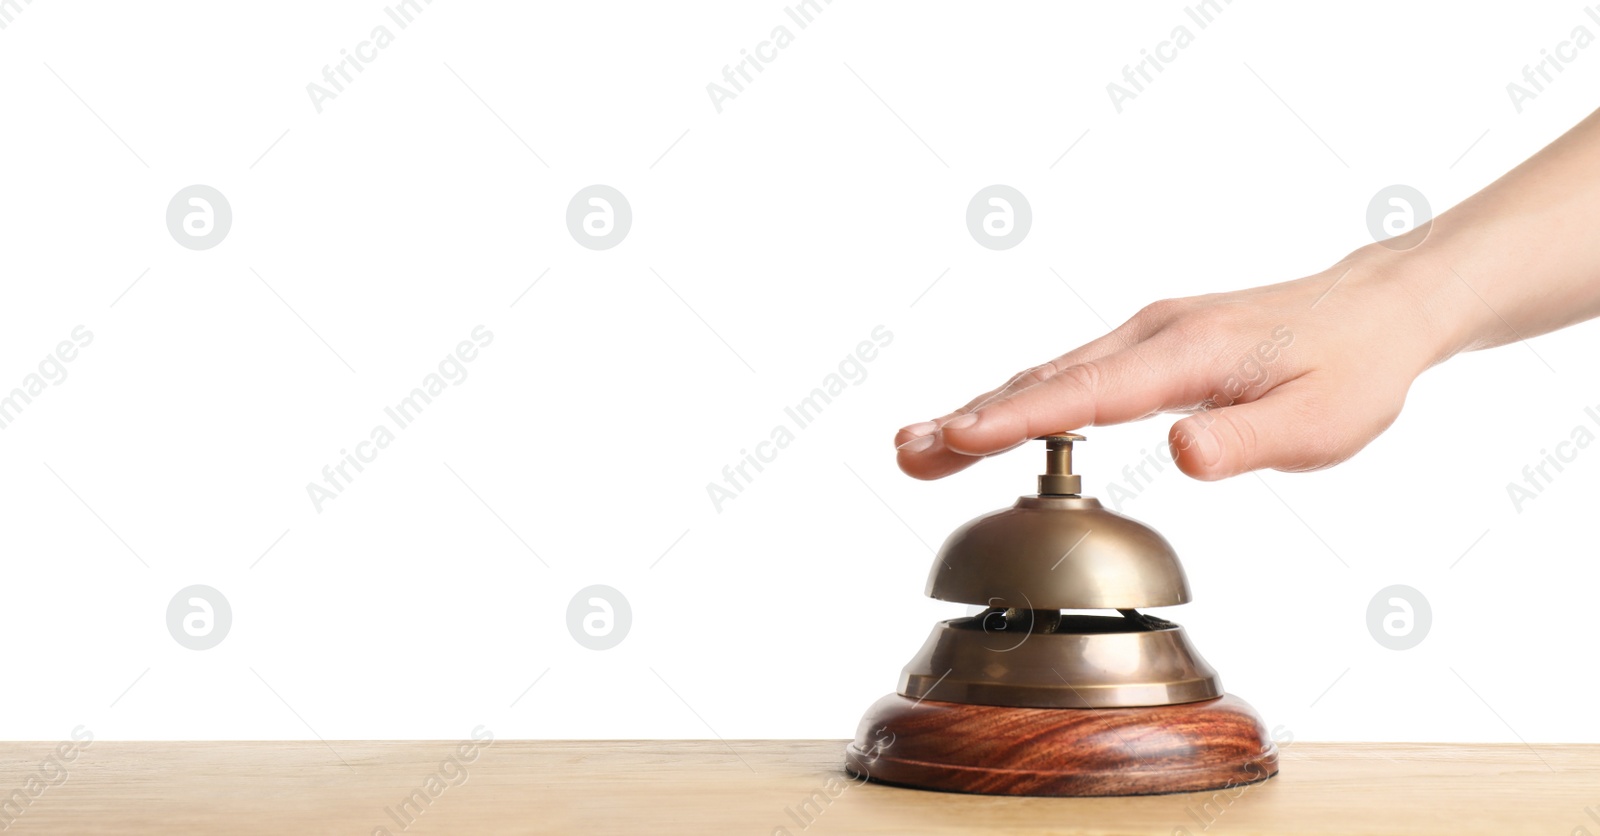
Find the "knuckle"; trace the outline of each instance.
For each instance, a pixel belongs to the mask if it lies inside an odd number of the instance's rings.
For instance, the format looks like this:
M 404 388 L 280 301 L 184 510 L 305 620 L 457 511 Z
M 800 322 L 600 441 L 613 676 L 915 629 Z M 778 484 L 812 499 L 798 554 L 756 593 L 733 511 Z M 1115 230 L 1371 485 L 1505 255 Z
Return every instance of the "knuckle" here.
M 1224 411 L 1219 414 L 1215 426 L 1219 427 L 1225 435 L 1223 447 L 1225 451 L 1222 464 L 1254 468 L 1261 453 L 1261 437 L 1255 422 L 1249 416 L 1236 412 Z M 1234 457 L 1227 456 L 1227 451 L 1234 451 Z M 1227 462 L 1228 458 L 1235 458 L 1234 462 Z
M 1130 322 L 1142 335 L 1147 335 L 1167 325 L 1173 320 L 1189 310 L 1188 300 L 1179 298 L 1166 298 L 1147 304 L 1136 313 Z
M 1236 325 L 1235 315 L 1230 311 L 1215 306 L 1190 310 L 1172 320 L 1165 329 L 1175 338 L 1187 344 L 1199 346 L 1214 346 L 1219 348 L 1227 343 L 1228 335 L 1232 333 Z
M 1012 381 L 1011 388 L 1025 388 L 1044 381 L 1055 375 L 1056 369 L 1053 362 L 1031 367 L 1017 374 Z
M 1097 392 L 1104 378 L 1104 369 L 1098 361 L 1087 361 L 1067 367 L 1054 375 L 1060 385 L 1068 386 L 1086 394 L 1091 394 Z
M 995 401 L 1045 381 L 1055 376 L 1058 372 L 1058 368 L 1054 360 L 1046 363 L 1028 368 L 1015 374 L 1008 380 L 1007 384 L 998 390 L 990 401 Z

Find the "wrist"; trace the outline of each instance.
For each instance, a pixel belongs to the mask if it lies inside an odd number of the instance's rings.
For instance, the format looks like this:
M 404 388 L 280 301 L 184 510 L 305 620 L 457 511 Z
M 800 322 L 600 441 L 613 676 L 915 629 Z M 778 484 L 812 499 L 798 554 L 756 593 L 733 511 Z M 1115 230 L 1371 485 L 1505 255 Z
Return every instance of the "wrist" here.
M 1353 253 L 1338 269 L 1352 267 L 1390 294 L 1388 301 L 1418 335 L 1419 372 L 1461 353 L 1492 345 L 1484 334 L 1502 332 L 1506 327 L 1481 294 L 1487 283 L 1462 272 L 1463 266 L 1454 263 L 1442 242 L 1425 242 L 1407 250 L 1393 250 L 1378 244 L 1367 245 Z

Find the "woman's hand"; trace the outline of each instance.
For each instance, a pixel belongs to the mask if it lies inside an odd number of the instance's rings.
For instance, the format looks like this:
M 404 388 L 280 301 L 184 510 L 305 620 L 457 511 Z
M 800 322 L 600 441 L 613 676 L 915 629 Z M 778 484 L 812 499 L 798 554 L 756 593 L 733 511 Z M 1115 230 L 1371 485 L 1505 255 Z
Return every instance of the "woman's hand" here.
M 1594 232 L 1600 213 L 1600 110 L 1519 166 L 1439 217 L 1399 237 L 1363 248 L 1326 271 L 1303 279 L 1248 290 L 1157 302 L 1108 334 L 1020 375 L 942 418 L 907 426 L 896 437 L 900 467 L 916 478 L 935 479 L 1044 434 L 1138 419 L 1160 412 L 1191 412 L 1172 427 L 1168 441 L 1182 471 L 1208 481 L 1256 469 L 1306 470 L 1329 466 L 1354 455 L 1393 422 L 1416 375 L 1458 352 L 1502 345 L 1600 316 L 1600 236 Z
M 1241 291 L 1161 301 L 1146 307 L 1117 329 L 1046 363 L 1027 370 L 943 417 L 905 427 L 896 436 L 899 466 L 921 480 L 939 478 L 1043 434 L 1130 421 L 1163 412 L 1191 412 L 1172 426 L 1168 439 L 1177 465 L 1192 477 L 1211 481 L 1255 469 L 1310 470 L 1342 462 L 1360 450 L 1393 422 L 1416 375 L 1464 347 L 1455 324 L 1464 318 L 1440 299 L 1460 301 L 1444 282 L 1446 265 L 1376 246 L 1359 251 L 1323 273 L 1294 281 Z

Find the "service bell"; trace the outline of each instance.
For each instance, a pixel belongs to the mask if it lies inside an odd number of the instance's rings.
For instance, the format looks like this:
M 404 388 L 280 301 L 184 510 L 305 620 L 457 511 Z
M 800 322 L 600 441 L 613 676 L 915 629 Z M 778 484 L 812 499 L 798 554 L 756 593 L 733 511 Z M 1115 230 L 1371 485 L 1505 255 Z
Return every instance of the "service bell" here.
M 1020 497 L 1012 506 L 976 518 L 952 532 L 934 559 L 925 590 L 931 598 L 984 607 L 982 614 L 940 622 L 900 676 L 898 692 L 880 699 L 868 712 L 847 752 L 847 767 L 855 774 L 881 782 L 929 789 L 1015 795 L 1129 795 L 1214 789 L 1265 780 L 1277 772 L 1277 749 L 1251 706 L 1223 692 L 1217 673 L 1200 655 L 1180 625 L 1138 610 L 1189 603 L 1192 593 L 1173 547 L 1156 531 L 1081 494 L 1081 477 L 1072 472 L 1073 433 L 1046 436 L 1046 470 L 1038 479 L 1038 494 Z

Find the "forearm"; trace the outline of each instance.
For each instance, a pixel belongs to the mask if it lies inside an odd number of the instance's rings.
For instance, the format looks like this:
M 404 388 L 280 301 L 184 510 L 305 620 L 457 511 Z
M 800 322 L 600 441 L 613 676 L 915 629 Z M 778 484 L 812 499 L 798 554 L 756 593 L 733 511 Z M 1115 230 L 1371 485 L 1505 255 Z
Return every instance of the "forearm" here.
M 1420 301 L 1443 316 L 1441 360 L 1457 352 L 1498 346 L 1600 316 L 1600 197 L 1600 114 L 1598 110 L 1524 163 L 1436 219 L 1422 243 L 1403 251 L 1386 251 L 1380 244 L 1366 249 L 1368 259 L 1396 266 L 1424 291 Z
M 1337 464 L 1361 449 L 1395 420 L 1418 373 L 1458 353 L 1512 342 L 1600 316 L 1600 119 L 1597 112 L 1511 172 L 1425 226 L 1361 249 L 1327 270 L 1300 279 L 1243 290 L 1166 300 L 1146 307 L 1113 331 L 1017 375 L 945 416 L 907 426 L 896 437 L 899 464 L 910 476 L 936 479 L 1045 433 L 1138 419 L 1159 412 L 1204 410 L 1174 423 L 1169 436 L 1180 469 L 1197 479 L 1218 479 L 1255 469 L 1306 470 Z M 1292 348 L 1281 353 L 1263 338 L 1281 333 L 1292 336 Z

